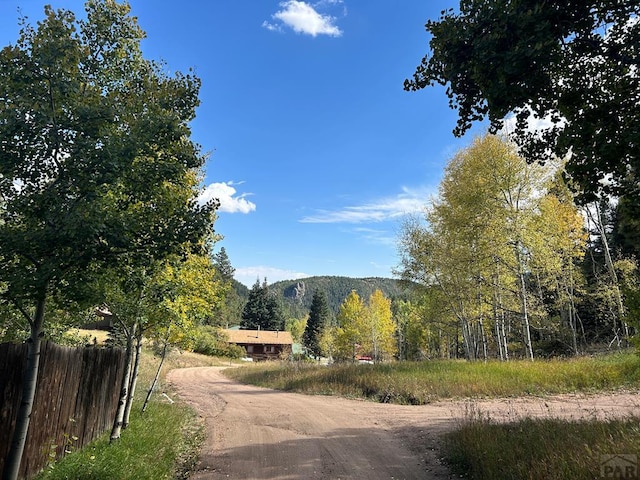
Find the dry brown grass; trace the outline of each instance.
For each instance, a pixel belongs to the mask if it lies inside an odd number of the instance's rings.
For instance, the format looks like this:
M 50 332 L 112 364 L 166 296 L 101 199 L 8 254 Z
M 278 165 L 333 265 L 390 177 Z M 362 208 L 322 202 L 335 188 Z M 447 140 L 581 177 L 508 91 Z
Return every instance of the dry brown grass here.
M 103 330 L 94 330 L 75 328 L 71 328 L 68 333 L 82 337 L 89 337 L 92 342 L 95 337 L 97 344 L 102 345 L 104 344 L 108 337 L 108 332 Z

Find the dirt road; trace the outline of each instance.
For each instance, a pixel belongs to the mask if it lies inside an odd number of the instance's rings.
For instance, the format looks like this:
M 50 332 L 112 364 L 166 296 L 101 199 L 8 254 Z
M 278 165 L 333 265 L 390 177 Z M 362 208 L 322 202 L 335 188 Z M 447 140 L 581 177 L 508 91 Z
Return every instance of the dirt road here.
M 568 418 L 597 417 L 602 418 L 640 412 L 638 395 L 634 394 L 583 396 L 568 395 L 542 399 L 524 399 L 440 402 L 423 406 L 399 406 L 324 396 L 310 396 L 282 392 L 239 384 L 225 377 L 217 366 L 172 370 L 167 378 L 184 400 L 193 405 L 205 419 L 207 440 L 202 452 L 200 465 L 192 480 L 229 479 L 287 480 L 300 479 L 420 479 L 437 480 L 453 478 L 438 457 L 438 442 L 442 433 L 452 429 L 467 415 L 480 412 L 497 420 L 514 420 L 523 416 L 551 416 Z

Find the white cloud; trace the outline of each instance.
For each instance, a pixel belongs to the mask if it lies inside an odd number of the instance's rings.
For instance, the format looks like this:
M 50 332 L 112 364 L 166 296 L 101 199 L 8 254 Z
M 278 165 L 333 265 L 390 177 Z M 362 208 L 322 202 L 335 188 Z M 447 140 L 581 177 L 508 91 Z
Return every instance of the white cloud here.
M 428 189 L 412 190 L 403 187 L 402 192 L 394 197 L 382 199 L 367 204 L 356 206 L 348 206 L 336 211 L 319 210 L 317 214 L 305 217 L 300 220 L 301 223 L 370 223 L 390 220 L 402 217 L 406 215 L 423 211 L 423 210 L 434 190 Z
M 537 118 L 531 111 L 526 130 L 531 133 L 539 132 L 545 130 L 554 126 L 550 116 L 543 118 Z M 516 117 L 513 113 L 504 118 L 504 123 L 501 132 L 508 135 L 514 132 L 516 127 Z
M 249 287 L 249 288 L 254 285 L 257 279 L 260 279 L 260 284 L 266 277 L 268 284 L 283 280 L 291 280 L 309 277 L 310 275 L 305 273 L 265 266 L 252 266 L 250 267 L 243 267 L 235 269 L 234 278 L 241 283 Z
M 527 118 L 526 129 L 526 133 L 531 134 L 541 140 L 543 132 L 553 128 L 559 128 L 561 129 L 565 127 L 566 121 L 563 117 L 560 117 L 557 123 L 553 122 L 551 113 L 542 118 L 536 116 L 529 107 L 529 117 Z M 515 114 L 509 114 L 503 120 L 503 126 L 500 132 L 513 140 L 515 140 L 513 136 L 515 134 L 517 123 L 517 119 Z M 551 148 L 547 148 L 545 152 L 549 157 L 553 154 Z M 568 154 L 571 155 L 570 148 Z M 514 143 L 518 143 L 516 140 Z
M 256 205 L 244 197 L 251 194 L 245 193 L 236 196 L 235 182 L 231 182 L 213 183 L 208 185 L 200 195 L 198 199 L 200 203 L 204 203 L 213 199 L 218 199 L 220 202 L 220 207 L 218 211 L 230 213 L 242 213 L 247 214 L 256 210 Z
M 393 236 L 388 230 L 383 230 L 367 228 L 354 228 L 354 232 L 355 232 L 363 237 L 369 243 L 387 246 L 395 246 L 397 243 L 397 237 Z
M 263 27 L 271 31 L 281 32 L 282 30 L 281 26 L 279 25 L 272 24 L 266 21 L 263 21 L 262 26 Z
M 335 37 L 341 36 L 343 32 L 334 24 L 336 18 L 332 16 L 320 13 L 310 4 L 303 1 L 290 0 L 279 3 L 281 9 L 271 16 L 273 19 L 278 21 L 297 32 L 313 36 L 324 35 Z M 281 25 L 264 21 L 262 26 L 272 31 L 281 31 Z M 337 4 L 337 2 L 329 2 L 332 4 Z

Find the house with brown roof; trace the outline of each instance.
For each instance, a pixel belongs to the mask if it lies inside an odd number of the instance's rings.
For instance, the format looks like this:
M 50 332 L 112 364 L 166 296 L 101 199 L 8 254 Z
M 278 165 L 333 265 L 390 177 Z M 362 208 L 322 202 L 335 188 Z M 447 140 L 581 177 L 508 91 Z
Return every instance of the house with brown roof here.
M 282 331 L 248 330 L 225 330 L 231 344 L 235 344 L 244 348 L 247 352 L 247 356 L 255 360 L 279 359 L 289 355 L 292 351 L 293 340 L 290 332 Z

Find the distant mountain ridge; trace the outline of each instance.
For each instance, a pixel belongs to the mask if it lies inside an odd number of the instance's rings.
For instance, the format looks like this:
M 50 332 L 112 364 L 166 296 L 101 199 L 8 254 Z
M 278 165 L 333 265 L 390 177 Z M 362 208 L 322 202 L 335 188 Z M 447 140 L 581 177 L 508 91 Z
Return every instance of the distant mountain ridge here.
M 235 279 L 231 279 L 231 283 L 232 287 L 240 298 L 241 298 L 245 301 L 245 303 L 248 298 L 249 294 L 249 288 L 240 282 Z
M 387 298 L 394 299 L 398 298 L 404 299 L 409 297 L 410 287 L 407 283 L 397 279 L 378 277 L 356 278 L 337 276 L 314 276 L 300 279 L 279 281 L 269 285 L 269 289 L 277 294 L 281 301 L 287 316 L 298 318 L 308 314 L 315 290 L 325 291 L 329 305 L 334 314 L 338 312 L 340 306 L 353 289 L 366 303 L 371 294 L 377 289 L 381 290 Z

